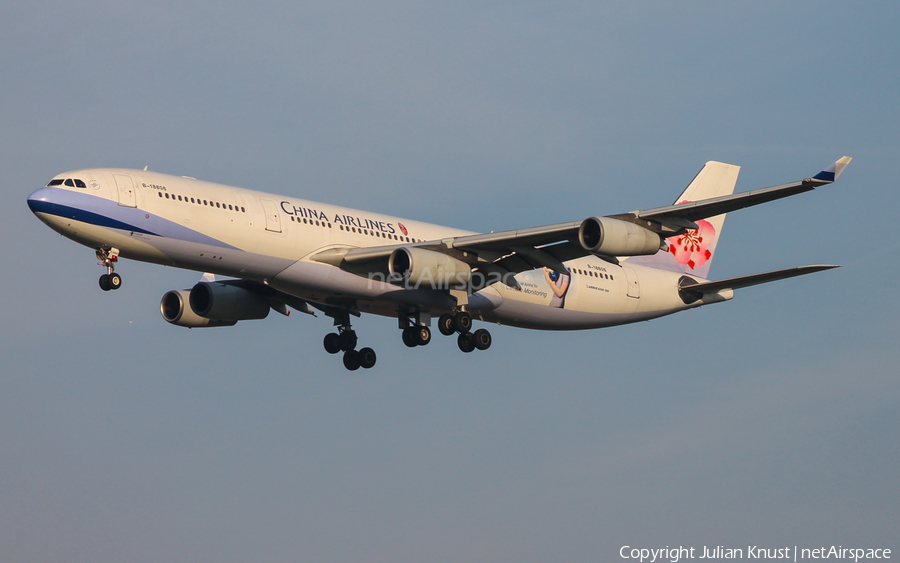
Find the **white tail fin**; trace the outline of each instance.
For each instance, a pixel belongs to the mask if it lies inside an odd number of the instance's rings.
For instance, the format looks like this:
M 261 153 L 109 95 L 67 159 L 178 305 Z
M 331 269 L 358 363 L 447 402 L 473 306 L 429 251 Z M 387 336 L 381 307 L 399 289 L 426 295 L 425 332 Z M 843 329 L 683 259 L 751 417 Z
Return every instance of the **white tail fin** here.
M 668 239 L 669 252 L 648 256 L 635 257 L 628 259 L 630 263 L 644 265 L 656 268 L 684 273 L 707 279 L 710 266 L 725 219 L 725 214 L 704 219 L 695 221 L 700 228 Z M 713 161 L 709 161 L 699 172 L 674 204 L 699 201 L 720 196 L 732 194 L 740 171 L 740 166 Z

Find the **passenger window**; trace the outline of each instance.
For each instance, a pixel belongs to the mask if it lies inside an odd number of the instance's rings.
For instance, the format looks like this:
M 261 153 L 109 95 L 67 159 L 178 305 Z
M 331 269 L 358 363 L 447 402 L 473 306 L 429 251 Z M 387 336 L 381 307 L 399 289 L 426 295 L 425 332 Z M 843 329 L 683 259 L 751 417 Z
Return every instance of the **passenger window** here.
M 62 179 L 52 179 L 47 185 L 48 187 L 62 185 L 64 180 Z
M 162 198 L 163 196 L 162 192 L 157 192 L 159 197 Z

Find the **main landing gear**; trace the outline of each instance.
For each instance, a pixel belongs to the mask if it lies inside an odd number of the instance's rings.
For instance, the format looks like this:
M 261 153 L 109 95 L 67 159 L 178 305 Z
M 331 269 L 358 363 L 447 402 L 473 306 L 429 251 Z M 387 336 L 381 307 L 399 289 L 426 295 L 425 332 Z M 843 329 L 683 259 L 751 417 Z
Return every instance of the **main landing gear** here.
M 337 354 L 343 352 L 343 364 L 348 370 L 369 369 L 376 364 L 376 353 L 370 348 L 366 347 L 357 351 L 358 338 L 356 332 L 351 328 L 348 313 L 329 313 L 335 320 L 337 332 L 327 334 L 324 338 L 323 345 L 328 354 Z M 476 350 L 486 350 L 491 346 L 492 338 L 489 330 L 481 329 L 471 332 L 473 320 L 469 312 L 461 310 L 453 314 L 443 314 L 438 321 L 438 330 L 445 336 L 458 334 L 457 341 L 460 350 L 467 353 Z M 411 314 L 401 314 L 399 319 L 404 344 L 410 348 L 429 344 L 432 339 L 432 332 L 428 325 L 431 319 L 425 312 Z
M 472 319 L 470 314 L 465 311 L 459 311 L 453 315 L 447 314 L 442 315 L 438 321 L 438 326 L 439 330 L 443 335 L 448 336 L 458 333 L 457 343 L 461 351 L 468 353 L 476 349 L 481 350 L 486 350 L 491 346 L 492 340 L 490 333 L 485 329 L 479 329 L 472 333 Z
M 370 348 L 366 347 L 359 350 L 355 350 L 358 340 L 356 333 L 352 330 L 348 321 L 340 326 L 337 333 L 330 333 L 325 336 L 324 341 L 324 346 L 326 351 L 331 354 L 336 354 L 343 351 L 343 363 L 346 369 L 354 371 L 360 368 L 368 369 L 374 366 L 377 358 L 375 352 Z
M 101 275 L 99 279 L 99 284 L 102 290 L 106 291 L 119 289 L 122 284 L 122 279 L 120 275 L 114 272 L 114 265 L 118 259 L 118 249 L 113 248 L 109 249 L 100 248 L 95 252 L 100 265 L 107 267 L 107 274 Z

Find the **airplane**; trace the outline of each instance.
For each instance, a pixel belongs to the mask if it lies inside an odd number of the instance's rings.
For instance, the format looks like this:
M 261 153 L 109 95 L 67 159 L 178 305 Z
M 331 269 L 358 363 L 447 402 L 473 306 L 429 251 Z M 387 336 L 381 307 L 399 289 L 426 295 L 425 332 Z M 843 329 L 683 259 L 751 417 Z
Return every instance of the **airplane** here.
M 712 281 L 707 277 L 727 212 L 814 190 L 835 181 L 852 158 L 845 156 L 814 176 L 799 181 L 733 194 L 740 166 L 708 161 L 672 205 L 537 227 L 497 232 L 478 233 L 279 195 L 142 170 L 99 168 L 63 172 L 28 196 L 27 205 L 51 229 L 93 250 L 106 272 L 98 279 L 102 291 L 119 290 L 123 278 L 114 270 L 120 257 L 205 273 L 192 288 L 165 292 L 160 304 L 161 315 L 168 323 L 187 328 L 232 326 L 240 321 L 266 318 L 271 310 L 289 316 L 290 309 L 316 316 L 316 309 L 332 319 L 335 329 L 322 342 L 328 354 L 341 354 L 346 369 L 373 368 L 377 358 L 371 347 L 360 348 L 350 318 L 365 313 L 397 318 L 404 345 L 425 346 L 432 340 L 431 322 L 436 316 L 440 333 L 456 337 L 460 351 L 487 350 L 493 338 L 486 328 L 473 329 L 473 320 L 532 329 L 555 330 L 593 329 L 643 321 L 731 299 L 737 289 L 838 267 L 833 265 L 813 265 Z

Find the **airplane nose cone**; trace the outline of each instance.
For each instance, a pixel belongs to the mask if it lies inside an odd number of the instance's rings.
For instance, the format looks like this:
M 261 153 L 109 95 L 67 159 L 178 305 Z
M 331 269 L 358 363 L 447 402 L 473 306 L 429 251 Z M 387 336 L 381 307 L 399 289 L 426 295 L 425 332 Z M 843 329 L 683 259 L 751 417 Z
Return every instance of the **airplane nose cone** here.
M 40 188 L 29 195 L 27 199 L 27 203 L 32 212 L 38 212 L 51 201 L 52 190 L 45 188 Z
M 33 191 L 28 197 L 28 207 L 32 213 L 37 213 L 41 211 L 47 211 L 53 207 L 54 200 L 56 199 L 56 191 L 52 188 L 41 188 Z

